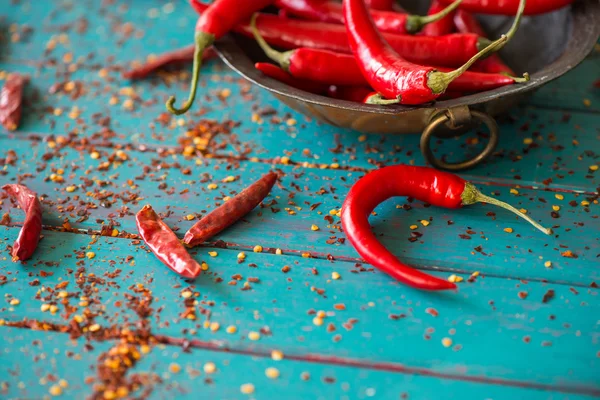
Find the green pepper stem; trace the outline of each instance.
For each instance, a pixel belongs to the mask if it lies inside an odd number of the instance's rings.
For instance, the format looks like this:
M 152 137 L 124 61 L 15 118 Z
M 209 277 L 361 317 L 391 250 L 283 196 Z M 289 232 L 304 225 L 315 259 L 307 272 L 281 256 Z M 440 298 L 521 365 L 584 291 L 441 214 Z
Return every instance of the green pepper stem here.
M 280 52 L 272 48 L 265 40 L 260 34 L 257 28 L 256 23 L 256 19 L 258 14 L 254 14 L 251 19 L 251 23 L 250 25 L 252 33 L 255 39 L 261 48 L 267 56 L 272 60 L 279 64 L 281 68 L 289 72 L 290 67 L 291 63 L 291 57 L 295 50 L 291 50 L 286 52 Z
M 424 26 L 430 23 L 436 22 L 446 17 L 457 8 L 463 0 L 457 0 L 442 10 L 434 14 L 426 16 L 413 15 L 409 15 L 406 20 L 406 24 L 405 26 L 407 33 L 413 34 L 418 32 L 422 30 Z
M 525 7 L 526 3 L 526 0 L 520 0 L 519 9 L 512 26 L 508 32 L 476 54 L 461 67 L 453 71 L 446 73 L 434 70 L 429 75 L 427 84 L 434 94 L 439 94 L 443 93 L 451 82 L 460 76 L 470 68 L 477 61 L 503 48 L 508 41 L 514 36 L 520 25 Z
M 478 202 L 490 204 L 498 206 L 512 212 L 532 224 L 535 228 L 548 235 L 554 234 L 553 233 L 552 229 L 543 227 L 527 215 L 521 212 L 511 205 L 494 198 L 484 195 L 471 183 L 466 183 L 464 192 L 461 197 L 463 205 L 470 205 Z
M 400 98 L 396 99 L 386 99 L 381 96 L 381 94 L 377 93 L 367 97 L 364 102 L 365 104 L 384 105 L 398 104 L 401 102 Z
M 522 77 L 516 77 L 509 74 L 510 73 L 502 72 L 504 73 L 500 73 L 500 75 L 503 75 L 511 79 L 516 83 L 524 83 L 530 81 L 530 76 L 528 72 L 524 73 Z
M 195 99 L 197 89 L 204 50 L 212 45 L 215 40 L 215 36 L 201 31 L 195 32 L 195 46 L 192 78 L 190 91 L 188 99 L 184 104 L 182 108 L 175 108 L 174 104 L 176 100 L 175 96 L 171 96 L 166 103 L 166 107 L 171 114 L 180 115 L 186 113 L 191 107 Z

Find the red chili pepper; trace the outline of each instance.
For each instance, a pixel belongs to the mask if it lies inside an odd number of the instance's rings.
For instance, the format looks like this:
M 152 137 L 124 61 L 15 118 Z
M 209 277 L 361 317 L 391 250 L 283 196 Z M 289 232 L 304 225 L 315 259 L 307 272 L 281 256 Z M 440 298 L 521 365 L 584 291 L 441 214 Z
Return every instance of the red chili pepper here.
M 422 30 L 425 25 L 441 20 L 456 9 L 462 0 L 457 0 L 451 5 L 434 14 L 426 16 L 412 15 L 390 11 L 368 10 L 376 26 L 379 31 L 400 34 L 413 34 Z M 340 24 L 344 24 L 344 17 L 341 4 L 333 1 L 313 0 L 276 0 L 275 5 L 285 10 L 289 14 L 310 20 Z
M 375 94 L 371 88 L 363 86 L 338 86 L 332 85 L 328 90 L 328 96 L 332 98 L 361 103 L 365 103 L 369 96 Z
M 297 20 L 287 20 L 274 15 L 258 13 L 256 24 L 261 36 L 271 45 L 288 49 L 303 47 L 321 49 L 344 53 L 352 53 L 345 27 L 341 25 Z M 434 37 L 403 35 L 384 33 L 383 35 L 393 49 L 401 56 L 412 62 L 425 65 L 438 65 L 450 67 L 456 67 L 465 63 L 481 49 L 489 45 L 491 41 L 473 34 L 453 34 L 440 37 Z M 254 37 L 249 23 L 244 23 L 236 26 L 235 31 L 250 37 Z M 202 12 L 208 7 L 197 0 L 189 0 L 198 14 Z
M 519 8 L 519 0 L 465 0 L 460 4 L 460 9 L 475 13 L 514 16 Z M 576 0 L 528 0 L 524 13 L 524 15 L 537 15 L 557 10 L 571 4 Z M 448 4 L 453 0 L 441 0 L 443 3 Z
M 473 15 L 463 10 L 458 10 L 455 14 L 454 19 L 454 23 L 460 33 L 473 33 L 486 38 L 486 33 Z M 509 66 L 504 63 L 498 54 L 493 54 L 485 59 L 478 62 L 476 66 L 483 72 L 494 73 L 505 73 L 511 75 L 516 74 Z
M 174 96 L 170 97 L 166 104 L 167 109 L 173 114 L 180 115 L 188 111 L 194 101 L 198 84 L 203 55 L 204 51 L 211 46 L 218 39 L 229 32 L 239 23 L 250 17 L 254 13 L 271 4 L 274 0 L 247 0 L 243 1 L 235 0 L 216 0 L 209 5 L 199 18 L 196 25 L 194 41 L 195 43 L 194 62 L 191 86 L 189 97 L 181 109 L 175 108 L 174 104 L 176 100 Z
M 122 73 L 123 79 L 136 80 L 143 79 L 161 69 L 167 66 L 192 62 L 194 59 L 195 49 L 195 45 L 191 45 L 185 47 L 164 53 L 140 66 Z M 203 54 L 203 62 L 215 57 L 216 53 L 212 47 L 206 50 Z
M 292 87 L 312 93 L 321 94 L 327 90 L 326 85 L 311 81 L 299 79 L 297 79 L 281 68 L 273 64 L 267 63 L 256 63 L 254 67 L 267 76 L 286 84 Z
M 136 224 L 141 237 L 150 249 L 162 263 L 183 277 L 192 279 L 198 276 L 201 272 L 201 267 L 190 255 L 172 230 L 163 222 L 150 205 L 146 205 L 136 214 Z
M 20 208 L 25 212 L 26 216 L 22 227 L 16 240 L 13 245 L 13 249 L 11 254 L 13 262 L 22 261 L 29 259 L 37 247 L 39 241 L 42 228 L 42 211 L 40 202 L 36 193 L 23 185 L 15 184 L 7 184 L 2 187 L 12 198 L 16 200 Z
M 421 33 L 426 36 L 441 36 L 449 34 L 454 31 L 454 25 L 453 16 L 456 12 L 453 12 L 448 15 L 444 17 L 437 21 L 427 24 L 423 29 Z M 441 4 L 439 0 L 433 0 L 428 11 L 428 15 L 436 15 L 444 10 L 444 5 Z
M 198 222 L 185 234 L 184 241 L 187 245 L 194 246 L 198 245 L 227 228 L 254 209 L 268 194 L 277 180 L 277 174 L 270 172 L 255 182 L 233 198 L 227 201 L 223 204 L 204 217 Z
M 256 41 L 270 59 L 278 63 L 281 67 L 295 78 L 332 85 L 369 87 L 369 83 L 362 73 L 358 64 L 353 56 L 330 51 L 307 48 L 301 48 L 284 52 L 279 52 L 269 46 L 256 29 L 254 16 L 251 23 Z M 449 83 L 448 89 L 458 91 L 477 92 L 489 90 L 519 82 L 525 82 L 529 80 L 528 73 L 522 78 L 513 77 L 501 74 L 486 74 L 467 71 Z M 452 70 L 442 67 L 436 67 L 438 71 L 451 73 Z M 377 101 L 377 98 L 369 98 L 368 101 Z
M 453 283 L 431 276 L 410 267 L 400 261 L 378 241 L 377 236 L 372 232 L 368 219 L 373 210 L 384 201 L 395 196 L 408 196 L 436 206 L 454 209 L 480 202 L 496 205 L 511 211 L 525 219 L 546 234 L 551 234 L 552 230 L 544 228 L 527 216 L 508 204 L 481 194 L 474 185 L 455 175 L 430 168 L 405 165 L 398 165 L 383 168 L 369 173 L 360 179 L 350 190 L 342 207 L 341 220 L 345 234 L 359 254 L 369 263 L 407 285 L 423 290 L 441 290 L 452 289 L 456 287 Z
M 16 130 L 20 122 L 22 111 L 23 89 L 26 82 L 26 78 L 19 74 L 15 73 L 11 73 L 7 78 L 0 92 L 0 124 L 4 126 L 7 130 L 13 131 Z
M 366 0 L 365 2 L 370 9 L 376 10 L 387 11 L 391 11 L 395 10 L 397 5 L 395 0 Z
M 474 63 L 481 58 L 503 47 L 514 34 L 520 24 L 522 13 L 518 14 L 510 31 L 470 59 L 465 65 L 451 72 L 441 72 L 432 67 L 424 67 L 408 62 L 397 54 L 379 33 L 370 18 L 365 18 L 367 11 L 363 0 L 343 0 L 345 17 L 351 47 L 363 74 L 371 86 L 383 97 L 379 103 L 384 104 L 398 103 L 410 105 L 416 105 L 433 101 L 443 93 L 451 82 L 461 75 Z M 521 13 L 526 1 L 521 0 Z

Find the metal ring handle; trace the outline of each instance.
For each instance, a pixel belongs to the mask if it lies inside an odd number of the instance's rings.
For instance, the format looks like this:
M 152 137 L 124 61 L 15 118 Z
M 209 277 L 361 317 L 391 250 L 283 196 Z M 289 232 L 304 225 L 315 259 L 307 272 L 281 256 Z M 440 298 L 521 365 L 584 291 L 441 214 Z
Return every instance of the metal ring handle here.
M 437 127 L 451 120 L 450 116 L 446 113 L 432 120 L 423 132 L 421 138 L 420 143 L 421 151 L 427 162 L 436 168 L 453 171 L 458 171 L 471 168 L 479 164 L 492 154 L 498 144 L 499 136 L 499 128 L 495 120 L 487 114 L 479 111 L 470 111 L 472 116 L 483 122 L 489 128 L 490 134 L 490 138 L 486 147 L 474 158 L 456 163 L 448 163 L 435 157 L 431 148 L 431 140 Z

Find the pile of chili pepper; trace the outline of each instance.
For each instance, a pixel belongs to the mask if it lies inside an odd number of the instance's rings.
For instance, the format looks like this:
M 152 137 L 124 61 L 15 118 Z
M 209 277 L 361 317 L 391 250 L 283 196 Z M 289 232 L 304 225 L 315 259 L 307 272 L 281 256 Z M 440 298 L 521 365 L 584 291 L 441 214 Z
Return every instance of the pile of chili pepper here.
M 233 224 L 246 215 L 262 202 L 269 193 L 277 180 L 277 174 L 272 172 L 267 174 L 234 197 L 208 214 L 188 230 L 184 238 L 184 243 L 191 247 L 199 245 Z M 146 205 L 136 214 L 136 222 L 140 236 L 160 261 L 173 271 L 185 278 L 192 279 L 196 278 L 202 271 L 201 267 L 196 260 L 192 257 L 173 231 L 160 218 L 150 205 Z
M 529 217 L 508 204 L 482 194 L 470 183 L 455 175 L 430 168 L 405 165 L 398 165 L 379 169 L 369 173 L 360 179 L 350 190 L 342 206 L 341 219 L 344 233 L 360 255 L 369 263 L 403 283 L 416 288 L 426 290 L 441 290 L 454 289 L 456 284 L 429 275 L 408 266 L 400 261 L 381 243 L 371 229 L 368 219 L 374 209 L 387 199 L 397 196 L 408 196 L 435 206 L 454 209 L 480 202 L 496 205 L 506 209 L 525 219 L 545 234 L 552 235 L 552 230 L 543 227 Z

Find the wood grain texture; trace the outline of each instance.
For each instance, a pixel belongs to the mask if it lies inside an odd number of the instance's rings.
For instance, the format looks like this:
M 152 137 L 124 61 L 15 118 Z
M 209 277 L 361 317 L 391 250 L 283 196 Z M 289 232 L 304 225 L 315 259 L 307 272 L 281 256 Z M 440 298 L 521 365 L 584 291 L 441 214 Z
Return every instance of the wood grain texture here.
M 501 119 L 501 141 L 495 157 L 464 175 L 483 190 L 526 211 L 535 219 L 554 227 L 556 236 L 545 237 L 511 214 L 482 204 L 451 212 L 399 197 L 380 206 L 370 221 L 382 241 L 404 261 L 443 277 L 481 272 L 474 282 L 461 282 L 457 293 L 429 294 L 406 288 L 361 262 L 329 210 L 338 210 L 351 184 L 371 168 L 398 163 L 423 164 L 416 135 L 364 135 L 312 122 L 275 100 L 268 92 L 250 86 L 216 60 L 205 65 L 199 100 L 191 114 L 174 118 L 163 110 L 168 95 L 186 97 L 190 67 L 161 72 L 149 80 L 133 83 L 120 79 L 125 65 L 191 42 L 195 15 L 184 1 L 5 1 L 0 8 L 0 32 L 8 32 L 0 58 L 0 79 L 12 70 L 30 75 L 23 123 L 19 132 L 0 132 L 1 181 L 24 183 L 41 194 L 44 211 L 44 237 L 32 260 L 22 265 L 11 263 L 9 253 L 23 214 L 1 193 L 0 212 L 9 212 L 13 223 L 0 229 L 0 397 L 38 398 L 48 394 L 54 378 L 69 380 L 61 395 L 76 398 L 102 393 L 97 371 L 100 359 L 126 342 L 134 342 L 142 357 L 126 372 L 124 384 L 140 382 L 152 398 L 244 398 L 239 385 L 254 383 L 254 398 L 350 398 L 469 399 L 580 399 L 600 396 L 599 270 L 600 212 L 598 206 L 600 92 L 593 85 L 598 78 L 598 50 L 577 69 L 536 92 L 527 103 Z M 149 202 L 181 236 L 196 220 L 270 170 L 280 173 L 280 181 L 262 207 L 191 253 L 209 269 L 194 282 L 183 280 L 165 268 L 135 237 L 134 213 Z M 454 161 L 477 151 L 487 139 L 484 131 L 434 144 L 436 153 Z M 267 379 L 264 370 L 275 366 L 282 374 L 278 380 Z M 283 350 L 286 359 L 276 362 L 269 358 L 273 349 Z M 208 375 L 202 369 L 209 360 L 217 365 L 217 373 Z M 318 311 L 326 312 L 321 324 L 313 319 Z M 252 253 L 255 244 L 264 246 L 264 253 Z M 238 252 L 245 251 L 246 261 L 238 263 Z

